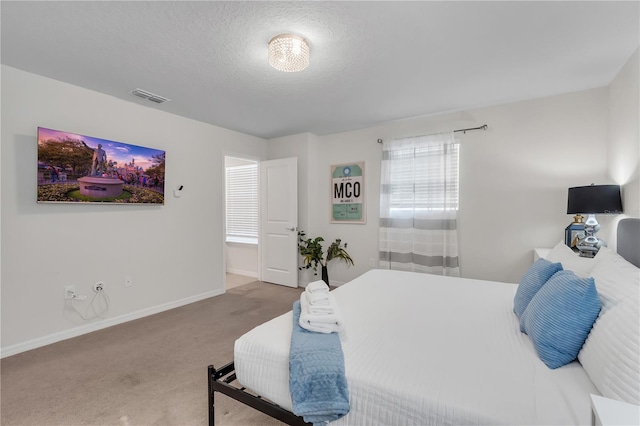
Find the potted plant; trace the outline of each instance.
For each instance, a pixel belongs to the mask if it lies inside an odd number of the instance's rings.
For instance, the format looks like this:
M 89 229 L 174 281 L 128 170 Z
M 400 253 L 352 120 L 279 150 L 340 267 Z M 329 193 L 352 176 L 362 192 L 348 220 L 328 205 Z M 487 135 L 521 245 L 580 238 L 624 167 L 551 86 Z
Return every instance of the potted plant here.
M 322 243 L 325 240 L 321 237 L 311 238 L 305 238 L 307 234 L 303 231 L 298 231 L 299 240 L 298 247 L 300 255 L 303 257 L 303 265 L 299 270 L 313 268 L 315 276 L 319 265 L 321 266 L 322 280 L 329 286 L 327 266 L 330 261 L 334 259 L 339 259 L 350 265 L 354 265 L 354 262 L 346 250 L 348 243 L 342 243 L 341 239 L 337 239 L 329 245 L 325 258 Z

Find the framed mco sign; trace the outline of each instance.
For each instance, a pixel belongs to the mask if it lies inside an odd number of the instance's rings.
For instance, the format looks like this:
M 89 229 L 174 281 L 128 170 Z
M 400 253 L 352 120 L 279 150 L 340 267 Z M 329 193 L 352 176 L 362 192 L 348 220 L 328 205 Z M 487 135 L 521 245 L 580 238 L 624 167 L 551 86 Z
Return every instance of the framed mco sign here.
M 364 162 L 335 165 L 330 165 L 331 183 L 331 223 L 352 223 L 363 224 L 366 222 L 365 209 L 364 173 L 365 167 Z

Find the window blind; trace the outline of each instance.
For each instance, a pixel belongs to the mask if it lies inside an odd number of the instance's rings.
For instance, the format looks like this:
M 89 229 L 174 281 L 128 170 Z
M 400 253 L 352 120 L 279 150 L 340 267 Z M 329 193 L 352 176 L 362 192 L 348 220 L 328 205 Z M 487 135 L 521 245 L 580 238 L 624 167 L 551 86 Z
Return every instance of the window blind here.
M 258 239 L 258 164 L 252 164 L 226 167 L 226 231 L 227 241 L 248 242 L 257 243 Z
M 454 132 L 449 132 L 394 140 L 383 143 L 383 150 L 381 168 L 379 267 L 385 268 L 455 276 L 459 276 L 459 263 L 457 243 L 457 219 L 459 188 L 459 144 L 455 141 Z
M 441 211 L 458 210 L 459 188 L 459 172 L 458 168 L 459 158 L 459 144 L 428 145 L 404 148 L 396 150 L 386 151 L 389 168 L 389 179 L 388 187 L 383 190 L 389 195 L 389 206 L 391 210 L 400 212 L 408 210 Z

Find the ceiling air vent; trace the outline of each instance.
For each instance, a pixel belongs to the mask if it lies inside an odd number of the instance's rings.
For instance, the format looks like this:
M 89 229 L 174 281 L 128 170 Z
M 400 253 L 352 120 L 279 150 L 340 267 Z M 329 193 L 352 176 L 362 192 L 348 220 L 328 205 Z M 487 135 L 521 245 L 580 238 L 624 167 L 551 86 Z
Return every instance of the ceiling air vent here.
M 130 93 L 133 95 L 159 104 L 166 102 L 171 100 L 169 99 L 149 92 L 144 90 L 140 89 L 137 88 Z

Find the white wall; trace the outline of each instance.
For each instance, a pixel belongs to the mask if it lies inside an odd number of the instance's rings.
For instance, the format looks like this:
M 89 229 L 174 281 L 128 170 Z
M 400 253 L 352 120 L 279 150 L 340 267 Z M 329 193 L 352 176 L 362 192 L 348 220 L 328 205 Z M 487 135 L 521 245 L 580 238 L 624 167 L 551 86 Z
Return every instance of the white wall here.
M 223 152 L 233 152 L 261 158 L 266 156 L 266 144 L 264 140 L 195 121 L 4 66 L 2 70 L 1 210 L 2 356 L 7 355 L 152 312 L 224 292 L 223 235 Z M 46 127 L 166 150 L 166 186 L 168 194 L 164 206 L 36 204 L 37 126 Z M 98 281 L 104 281 L 111 301 L 108 319 L 86 323 L 64 304 L 63 286 L 73 284 L 83 294 L 91 296 L 91 286 Z M 174 198 L 170 193 L 177 185 L 184 185 L 182 198 Z M 124 288 L 124 275 L 134 276 L 134 286 Z
M 323 136 L 304 134 L 269 140 L 268 159 L 295 156 L 299 157 L 299 225 L 310 236 L 323 236 L 327 241 L 340 237 L 348 243 L 356 267 L 348 268 L 342 263 L 332 262 L 329 267 L 331 282 L 337 284 L 345 283 L 368 270 L 371 258 L 377 264 L 378 252 L 379 189 L 381 150 L 377 138 L 390 139 L 488 124 L 489 130 L 462 134 L 461 167 L 460 251 L 463 277 L 517 282 L 531 262 L 533 247 L 551 247 L 564 238 L 564 229 L 572 220 L 566 213 L 567 187 L 591 184 L 621 183 L 626 216 L 640 217 L 639 151 L 638 70 L 638 50 L 608 87 L 443 115 L 411 118 L 372 128 Z M 329 165 L 365 160 L 367 221 L 365 225 L 329 224 Z M 615 248 L 615 226 L 619 217 L 598 216 L 603 229 L 600 234 Z M 302 273 L 301 284 L 313 278 Z
M 462 136 L 459 233 L 462 276 L 517 283 L 530 264 L 534 247 L 551 247 L 563 238 L 565 227 L 571 222 L 571 216 L 566 214 L 567 187 L 607 182 L 607 87 L 575 93 L 450 114 L 401 120 L 379 127 L 318 137 L 309 148 L 309 200 L 310 230 L 312 235 L 322 235 L 327 241 L 339 237 L 348 243 L 356 267 L 349 268 L 338 262 L 332 262 L 329 269 L 330 280 L 337 283 L 346 282 L 368 270 L 370 259 L 378 259 L 379 182 L 381 152 L 377 139 L 389 139 L 488 124 L 490 130 L 469 132 Z M 329 165 L 365 160 L 366 204 L 367 223 L 363 225 L 329 224 Z
M 609 86 L 608 173 L 612 183 L 621 184 L 621 188 L 624 214 L 617 217 L 615 222 L 625 216 L 640 217 L 640 131 L 639 122 L 640 112 L 639 101 L 640 97 L 639 78 L 640 73 L 639 58 L 639 50 L 634 53 Z M 615 227 L 611 226 L 609 230 L 607 240 L 611 247 L 615 247 Z
M 1 225 L 2 357 L 17 352 L 156 311 L 224 292 L 223 183 L 223 155 L 240 155 L 257 159 L 297 157 L 299 174 L 299 227 L 310 235 L 347 241 L 356 265 L 351 268 L 334 261 L 330 266 L 330 276 L 334 284 L 346 282 L 369 269 L 369 260 L 378 258 L 378 229 L 380 145 L 375 141 L 487 124 L 490 130 L 470 132 L 462 136 L 461 173 L 460 252 L 463 277 L 517 282 L 531 262 L 533 247 L 550 247 L 563 237 L 563 230 L 572 217 L 566 214 L 567 187 L 595 183 L 623 183 L 623 201 L 627 215 L 640 217 L 638 173 L 638 51 L 608 87 L 500 106 L 434 116 L 411 118 L 368 129 L 323 136 L 308 133 L 265 141 L 10 68 L 2 65 L 2 135 L 0 155 Z M 36 127 L 47 127 L 167 150 L 167 191 L 184 184 L 183 196 L 178 199 L 168 195 L 164 207 L 36 204 Z M 331 164 L 366 161 L 366 225 L 329 224 L 329 168 Z M 91 285 L 103 280 L 112 301 L 109 319 L 85 323 L 62 300 L 62 288 L 73 283 L 82 294 L 91 295 Z M 134 287 L 123 288 L 124 275 L 134 276 Z M 615 218 L 599 218 L 605 231 Z M 98 240 L 87 237 L 97 226 L 100 231 Z M 301 274 L 302 284 L 312 277 Z
M 230 242 L 226 242 L 226 272 L 236 274 L 257 278 L 259 278 L 258 261 L 258 244 L 253 244 Z

